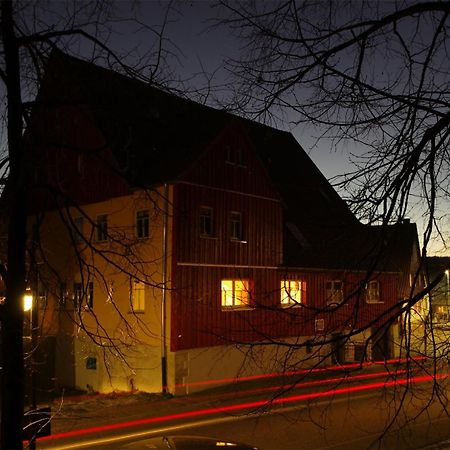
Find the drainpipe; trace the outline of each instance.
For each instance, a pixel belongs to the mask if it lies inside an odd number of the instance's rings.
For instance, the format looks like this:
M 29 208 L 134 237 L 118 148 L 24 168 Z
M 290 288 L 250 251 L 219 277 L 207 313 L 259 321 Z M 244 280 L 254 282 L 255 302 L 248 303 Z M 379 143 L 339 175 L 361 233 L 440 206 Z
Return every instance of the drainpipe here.
M 167 254 L 168 232 L 168 187 L 167 183 L 164 183 L 163 200 L 163 221 L 162 266 L 162 289 L 161 312 L 161 364 L 162 386 L 162 393 L 168 393 L 167 380 L 167 357 L 166 314 L 167 278 Z

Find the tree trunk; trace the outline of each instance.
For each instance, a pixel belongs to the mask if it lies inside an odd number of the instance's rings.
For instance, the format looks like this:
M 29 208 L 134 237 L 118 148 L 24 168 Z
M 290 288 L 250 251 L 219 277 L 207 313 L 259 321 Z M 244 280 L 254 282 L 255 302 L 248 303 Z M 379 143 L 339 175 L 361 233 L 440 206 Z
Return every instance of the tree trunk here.
M 3 197 L 6 202 L 9 219 L 6 288 L 6 299 L 3 309 L 1 339 L 3 357 L 1 387 L 1 448 L 11 450 L 22 449 L 22 426 L 24 407 L 23 325 L 23 298 L 25 286 L 26 206 L 25 168 L 23 155 L 22 132 L 22 114 L 19 55 L 18 45 L 13 26 L 13 8 L 11 0 L 1 0 L 1 29 L 4 55 L 7 92 L 7 126 L 9 161 L 9 178 Z

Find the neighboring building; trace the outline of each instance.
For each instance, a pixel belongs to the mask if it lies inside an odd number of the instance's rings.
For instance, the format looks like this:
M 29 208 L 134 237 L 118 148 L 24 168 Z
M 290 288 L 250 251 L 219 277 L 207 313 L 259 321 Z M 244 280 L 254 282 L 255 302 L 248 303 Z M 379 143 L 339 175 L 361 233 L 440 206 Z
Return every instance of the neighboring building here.
M 450 322 L 450 283 L 449 279 L 450 275 L 450 257 L 429 257 L 426 259 L 428 276 L 431 282 L 438 277 L 441 277 L 441 280 L 433 290 L 430 295 L 432 306 L 432 313 L 434 324 L 446 324 Z
M 414 263 L 415 227 L 409 223 L 391 227 L 371 227 L 360 224 L 291 134 L 219 111 L 57 52 L 50 59 L 25 137 L 32 155 L 35 220 L 42 236 L 36 254 L 41 289 L 45 290 L 46 303 L 41 305 L 42 335 L 54 341 L 56 384 L 100 391 L 139 389 L 149 391 L 189 392 L 237 376 L 304 368 L 323 362 L 386 358 L 399 355 L 399 319 L 394 318 L 402 306 Z M 397 230 L 410 230 L 412 239 L 400 239 Z

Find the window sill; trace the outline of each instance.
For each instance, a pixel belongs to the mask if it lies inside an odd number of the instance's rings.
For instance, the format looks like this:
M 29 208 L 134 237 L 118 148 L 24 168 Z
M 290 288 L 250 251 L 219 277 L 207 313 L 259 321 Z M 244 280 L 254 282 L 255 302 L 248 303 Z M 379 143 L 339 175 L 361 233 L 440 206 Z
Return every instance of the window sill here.
M 251 311 L 255 309 L 254 307 L 246 306 L 243 307 L 239 306 L 222 306 L 221 309 L 221 311 L 225 312 L 234 311 Z
M 284 309 L 299 308 L 303 306 L 305 304 L 301 303 L 293 303 L 289 304 L 280 304 L 279 306 Z
M 202 239 L 211 240 L 216 240 L 214 241 L 218 240 L 218 237 L 217 236 L 202 234 L 201 234 L 198 236 Z
M 231 238 L 230 241 L 231 242 L 237 243 L 240 244 L 246 244 L 249 242 L 245 240 L 235 239 Z
M 367 301 L 366 299 L 366 304 L 383 304 L 386 302 L 382 301 Z
M 132 310 L 127 312 L 129 313 L 127 314 L 140 315 L 145 314 L 145 310 Z

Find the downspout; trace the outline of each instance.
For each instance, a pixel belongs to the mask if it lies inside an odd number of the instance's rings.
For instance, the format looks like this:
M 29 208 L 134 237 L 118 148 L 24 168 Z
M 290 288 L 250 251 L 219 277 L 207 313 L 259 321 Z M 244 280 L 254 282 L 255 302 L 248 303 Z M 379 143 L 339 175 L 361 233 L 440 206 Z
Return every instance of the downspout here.
M 166 311 L 167 289 L 167 255 L 168 233 L 168 187 L 167 183 L 164 183 L 163 198 L 163 220 L 162 265 L 162 289 L 161 312 L 161 371 L 162 393 L 168 393 L 167 378 L 167 349 Z

